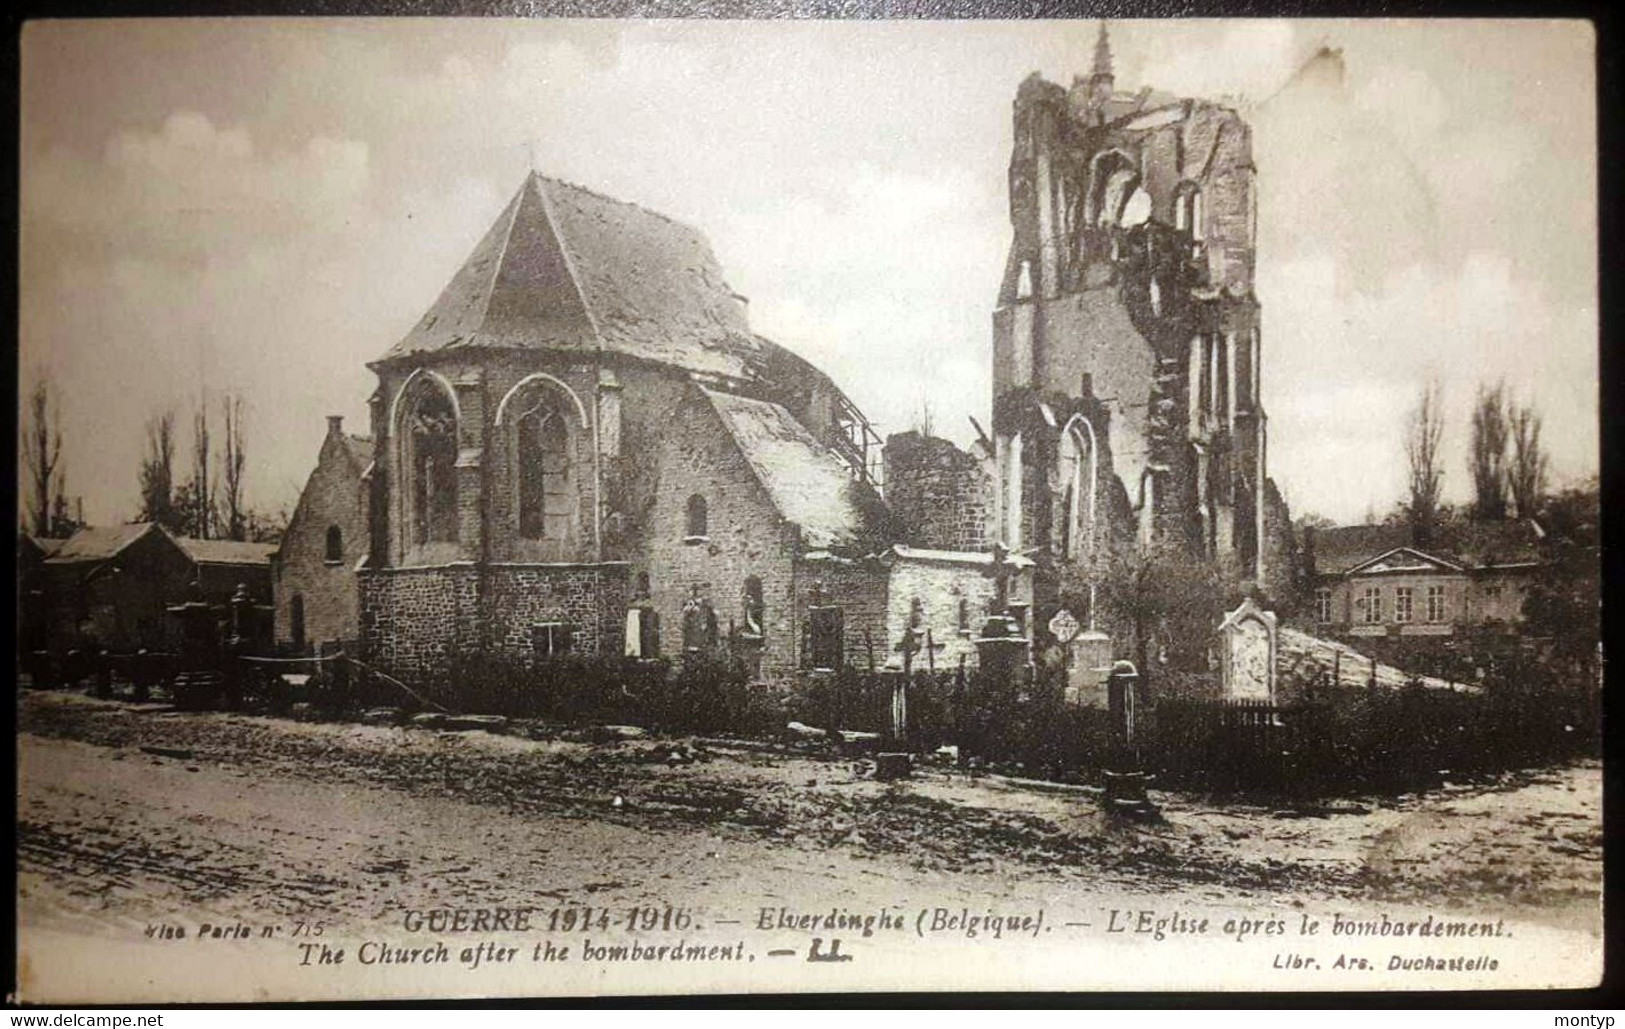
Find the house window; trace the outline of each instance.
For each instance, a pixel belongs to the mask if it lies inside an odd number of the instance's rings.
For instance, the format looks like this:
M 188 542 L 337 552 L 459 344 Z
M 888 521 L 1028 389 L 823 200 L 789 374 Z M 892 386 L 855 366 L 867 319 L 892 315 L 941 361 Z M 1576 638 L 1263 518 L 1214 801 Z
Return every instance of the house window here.
M 570 537 L 575 515 L 575 495 L 568 419 L 547 391 L 535 388 L 531 395 L 532 402 L 515 420 L 518 468 L 519 534 L 526 539 L 563 541 Z
M 1413 589 L 1409 587 L 1396 587 L 1395 594 L 1395 621 L 1399 623 L 1407 623 L 1413 621 Z
M 1445 590 L 1443 585 L 1429 585 L 1427 589 L 1426 597 L 1427 609 L 1427 620 L 1434 623 L 1443 622 L 1446 617 Z
M 1368 624 L 1382 623 L 1382 604 L 1380 587 L 1366 587 L 1362 592 L 1361 605 L 1363 609 L 1363 621 Z
M 759 577 L 753 575 L 746 578 L 743 593 L 743 620 L 744 632 L 747 636 L 759 639 L 764 635 L 763 628 L 765 621 L 765 607 L 762 582 Z
M 706 499 L 702 495 L 696 494 L 687 499 L 685 542 L 699 542 L 708 539 L 708 507 Z
M 447 395 L 431 383 L 425 381 L 419 385 L 408 414 L 406 438 L 408 445 L 408 469 L 412 510 L 412 537 L 417 543 L 456 541 L 458 533 L 456 464 L 457 452 L 457 425 L 455 412 Z
M 1318 624 L 1328 624 L 1332 622 L 1332 591 L 1328 588 L 1321 588 L 1316 591 L 1315 599 L 1316 607 L 1316 619 Z
M 571 653 L 575 631 L 574 626 L 560 622 L 546 622 L 532 626 L 532 637 L 533 651 L 537 657 L 553 657 Z
M 333 525 L 326 530 L 325 551 L 325 560 L 329 563 L 337 563 L 343 560 L 342 532 L 339 526 Z

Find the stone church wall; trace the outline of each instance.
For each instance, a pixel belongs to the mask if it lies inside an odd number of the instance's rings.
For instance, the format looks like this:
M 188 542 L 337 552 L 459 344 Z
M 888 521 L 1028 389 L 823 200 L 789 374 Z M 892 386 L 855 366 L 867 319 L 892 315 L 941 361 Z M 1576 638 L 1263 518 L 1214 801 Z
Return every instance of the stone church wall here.
M 898 640 L 889 637 L 888 616 L 888 569 L 878 561 L 799 560 L 795 563 L 794 580 L 795 595 L 794 624 L 803 627 L 808 624 L 807 609 L 813 598 L 814 584 L 821 586 L 825 603 L 841 607 L 843 612 L 844 648 L 848 664 L 865 671 L 869 666 L 871 651 L 876 668 L 884 665 Z M 797 664 L 804 658 L 805 639 L 797 639 Z

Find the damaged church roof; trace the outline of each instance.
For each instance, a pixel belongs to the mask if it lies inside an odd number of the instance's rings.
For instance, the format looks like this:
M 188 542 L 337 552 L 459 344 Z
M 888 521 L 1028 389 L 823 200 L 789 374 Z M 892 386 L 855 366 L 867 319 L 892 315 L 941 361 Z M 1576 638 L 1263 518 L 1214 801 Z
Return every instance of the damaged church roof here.
M 851 478 L 847 465 L 778 404 L 701 388 L 781 516 L 801 530 L 802 544 L 811 549 L 838 548 L 860 543 L 875 534 L 873 507 L 862 494 L 863 488 Z
M 383 361 L 455 348 L 605 350 L 702 373 L 741 378 L 754 377 L 765 358 L 763 342 L 750 332 L 743 301 L 728 286 L 708 241 L 697 230 L 638 206 L 606 197 L 581 187 L 532 173 L 427 313 L 407 335 L 384 355 Z

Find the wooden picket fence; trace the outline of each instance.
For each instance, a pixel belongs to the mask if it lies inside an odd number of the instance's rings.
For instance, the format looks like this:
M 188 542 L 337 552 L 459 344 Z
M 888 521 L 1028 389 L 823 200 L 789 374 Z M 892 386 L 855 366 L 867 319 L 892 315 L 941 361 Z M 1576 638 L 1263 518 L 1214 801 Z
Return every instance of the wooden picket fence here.
M 1152 751 L 1153 761 L 1169 778 L 1201 782 L 1217 790 L 1265 788 L 1290 789 L 1294 752 L 1302 741 L 1302 721 L 1307 712 L 1262 700 L 1246 699 L 1179 700 L 1167 699 L 1156 703 L 1148 728 L 1147 750 Z

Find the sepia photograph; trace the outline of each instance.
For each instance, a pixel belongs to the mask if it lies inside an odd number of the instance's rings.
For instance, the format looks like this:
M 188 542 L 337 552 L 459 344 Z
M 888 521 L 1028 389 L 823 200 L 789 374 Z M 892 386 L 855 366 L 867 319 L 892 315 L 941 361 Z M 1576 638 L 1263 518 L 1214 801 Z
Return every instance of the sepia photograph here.
M 185 18 L 30 21 L 20 43 L 15 1003 L 121 1004 L 996 991 L 1453 991 L 1593 988 L 1603 972 L 1597 71 L 1593 25 L 1577 20 L 728 21 Z

